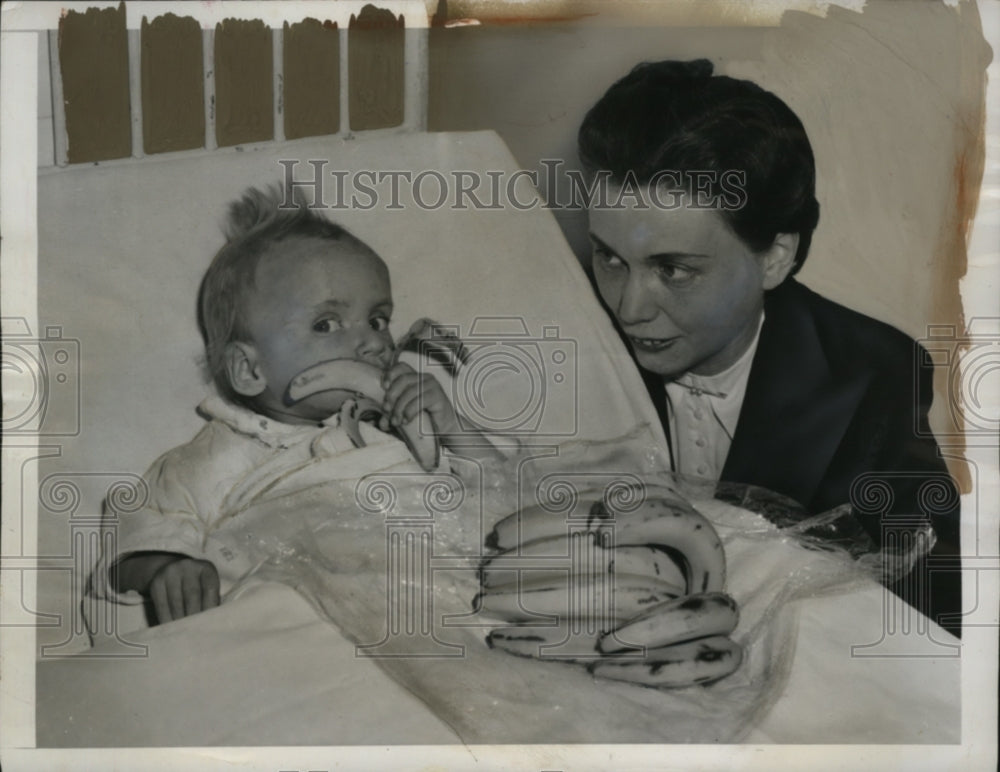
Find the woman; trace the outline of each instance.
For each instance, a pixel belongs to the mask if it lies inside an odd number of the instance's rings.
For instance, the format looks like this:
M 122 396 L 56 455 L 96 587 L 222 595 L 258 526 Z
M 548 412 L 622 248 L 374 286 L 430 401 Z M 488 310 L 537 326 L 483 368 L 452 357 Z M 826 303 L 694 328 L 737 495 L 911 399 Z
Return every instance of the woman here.
M 819 296 L 793 279 L 806 258 L 819 215 L 812 150 L 800 120 L 778 97 L 750 82 L 714 75 L 710 61 L 643 63 L 611 87 L 586 116 L 579 131 L 579 153 L 586 172 L 604 188 L 589 205 L 594 275 L 599 292 L 635 357 L 664 425 L 674 471 L 704 478 L 757 485 L 791 497 L 815 514 L 849 502 L 863 528 L 880 545 L 894 515 L 930 519 L 939 540 L 933 556 L 958 554 L 959 498 L 927 424 L 932 371 L 920 347 L 901 332 Z M 946 572 L 934 570 L 927 605 L 923 581 L 898 583 L 892 589 L 957 635 L 961 580 L 956 566 Z

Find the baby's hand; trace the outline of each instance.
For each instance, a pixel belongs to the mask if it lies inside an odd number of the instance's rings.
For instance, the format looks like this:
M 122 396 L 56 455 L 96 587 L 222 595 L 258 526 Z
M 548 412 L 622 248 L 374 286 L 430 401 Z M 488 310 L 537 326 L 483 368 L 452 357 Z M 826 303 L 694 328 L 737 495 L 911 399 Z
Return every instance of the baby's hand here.
M 187 557 L 179 557 L 161 566 L 153 575 L 149 583 L 149 595 L 153 603 L 158 622 L 162 624 L 218 606 L 220 602 L 220 584 L 217 570 L 211 562 Z
M 414 419 L 422 410 L 426 410 L 432 419 L 434 432 L 441 440 L 443 444 L 448 445 L 450 437 L 459 433 L 461 429 L 455 410 L 437 379 L 429 373 L 419 373 L 407 364 L 400 362 L 389 369 L 383 378 L 385 389 L 385 396 L 383 405 L 391 427 L 398 427 Z

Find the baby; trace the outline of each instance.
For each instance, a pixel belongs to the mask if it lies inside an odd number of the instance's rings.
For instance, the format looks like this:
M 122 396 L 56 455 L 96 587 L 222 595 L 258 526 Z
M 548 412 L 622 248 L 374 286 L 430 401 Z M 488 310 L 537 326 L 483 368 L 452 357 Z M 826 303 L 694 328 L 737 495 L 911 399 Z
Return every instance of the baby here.
M 384 373 L 381 430 L 397 430 L 426 410 L 440 445 L 468 456 L 500 458 L 499 450 L 458 416 L 438 380 L 395 359 L 395 346 L 389 330 L 393 307 L 388 269 L 382 259 L 361 240 L 304 206 L 281 208 L 282 191 L 277 188 L 264 192 L 252 188 L 230 207 L 227 241 L 208 267 L 199 292 L 199 324 L 204 341 L 207 366 L 219 395 L 205 400 L 198 410 L 209 421 L 192 441 L 161 456 L 146 475 L 151 501 L 142 511 L 121 521 L 116 555 L 105 555 L 93 574 L 96 594 L 126 603 L 150 600 L 160 624 L 219 605 L 221 586 L 237 581 L 244 568 L 230 550 L 208 538 L 238 512 L 254 480 L 271 479 L 308 464 L 316 455 L 341 453 L 357 445 L 356 431 L 345 433 L 330 397 L 289 401 L 289 385 L 302 371 L 327 360 L 346 359 L 368 363 Z M 364 425 L 365 445 L 400 442 L 386 432 Z

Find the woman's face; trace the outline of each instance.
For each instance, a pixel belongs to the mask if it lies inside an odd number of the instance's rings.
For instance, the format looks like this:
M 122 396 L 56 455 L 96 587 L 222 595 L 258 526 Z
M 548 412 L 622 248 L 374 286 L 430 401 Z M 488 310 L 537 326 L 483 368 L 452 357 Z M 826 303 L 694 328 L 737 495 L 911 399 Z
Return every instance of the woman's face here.
M 589 213 L 593 255 L 593 268 L 601 295 L 618 320 L 641 366 L 670 379 L 687 372 L 705 375 L 717 374 L 736 362 L 755 337 L 762 309 L 764 292 L 783 281 L 789 269 L 775 271 L 773 249 L 761 254 L 753 253 L 730 229 L 715 209 L 688 207 L 689 197 L 681 195 L 674 199 L 682 205 L 670 210 L 651 205 L 647 190 L 641 201 L 626 195 L 623 208 L 592 207 Z M 619 191 L 612 190 L 608 200 L 615 201 Z

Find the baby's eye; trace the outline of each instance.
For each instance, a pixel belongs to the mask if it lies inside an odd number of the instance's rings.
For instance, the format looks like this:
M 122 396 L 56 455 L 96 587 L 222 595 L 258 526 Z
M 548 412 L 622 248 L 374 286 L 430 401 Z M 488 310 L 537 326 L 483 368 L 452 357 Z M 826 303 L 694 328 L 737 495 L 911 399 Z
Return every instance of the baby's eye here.
M 319 333 L 330 333 L 334 328 L 334 320 L 327 318 L 315 321 L 312 327 L 313 331 Z
M 370 326 L 377 331 L 384 331 L 388 329 L 389 325 L 389 319 L 385 316 L 377 316 L 371 318 L 369 321 Z

